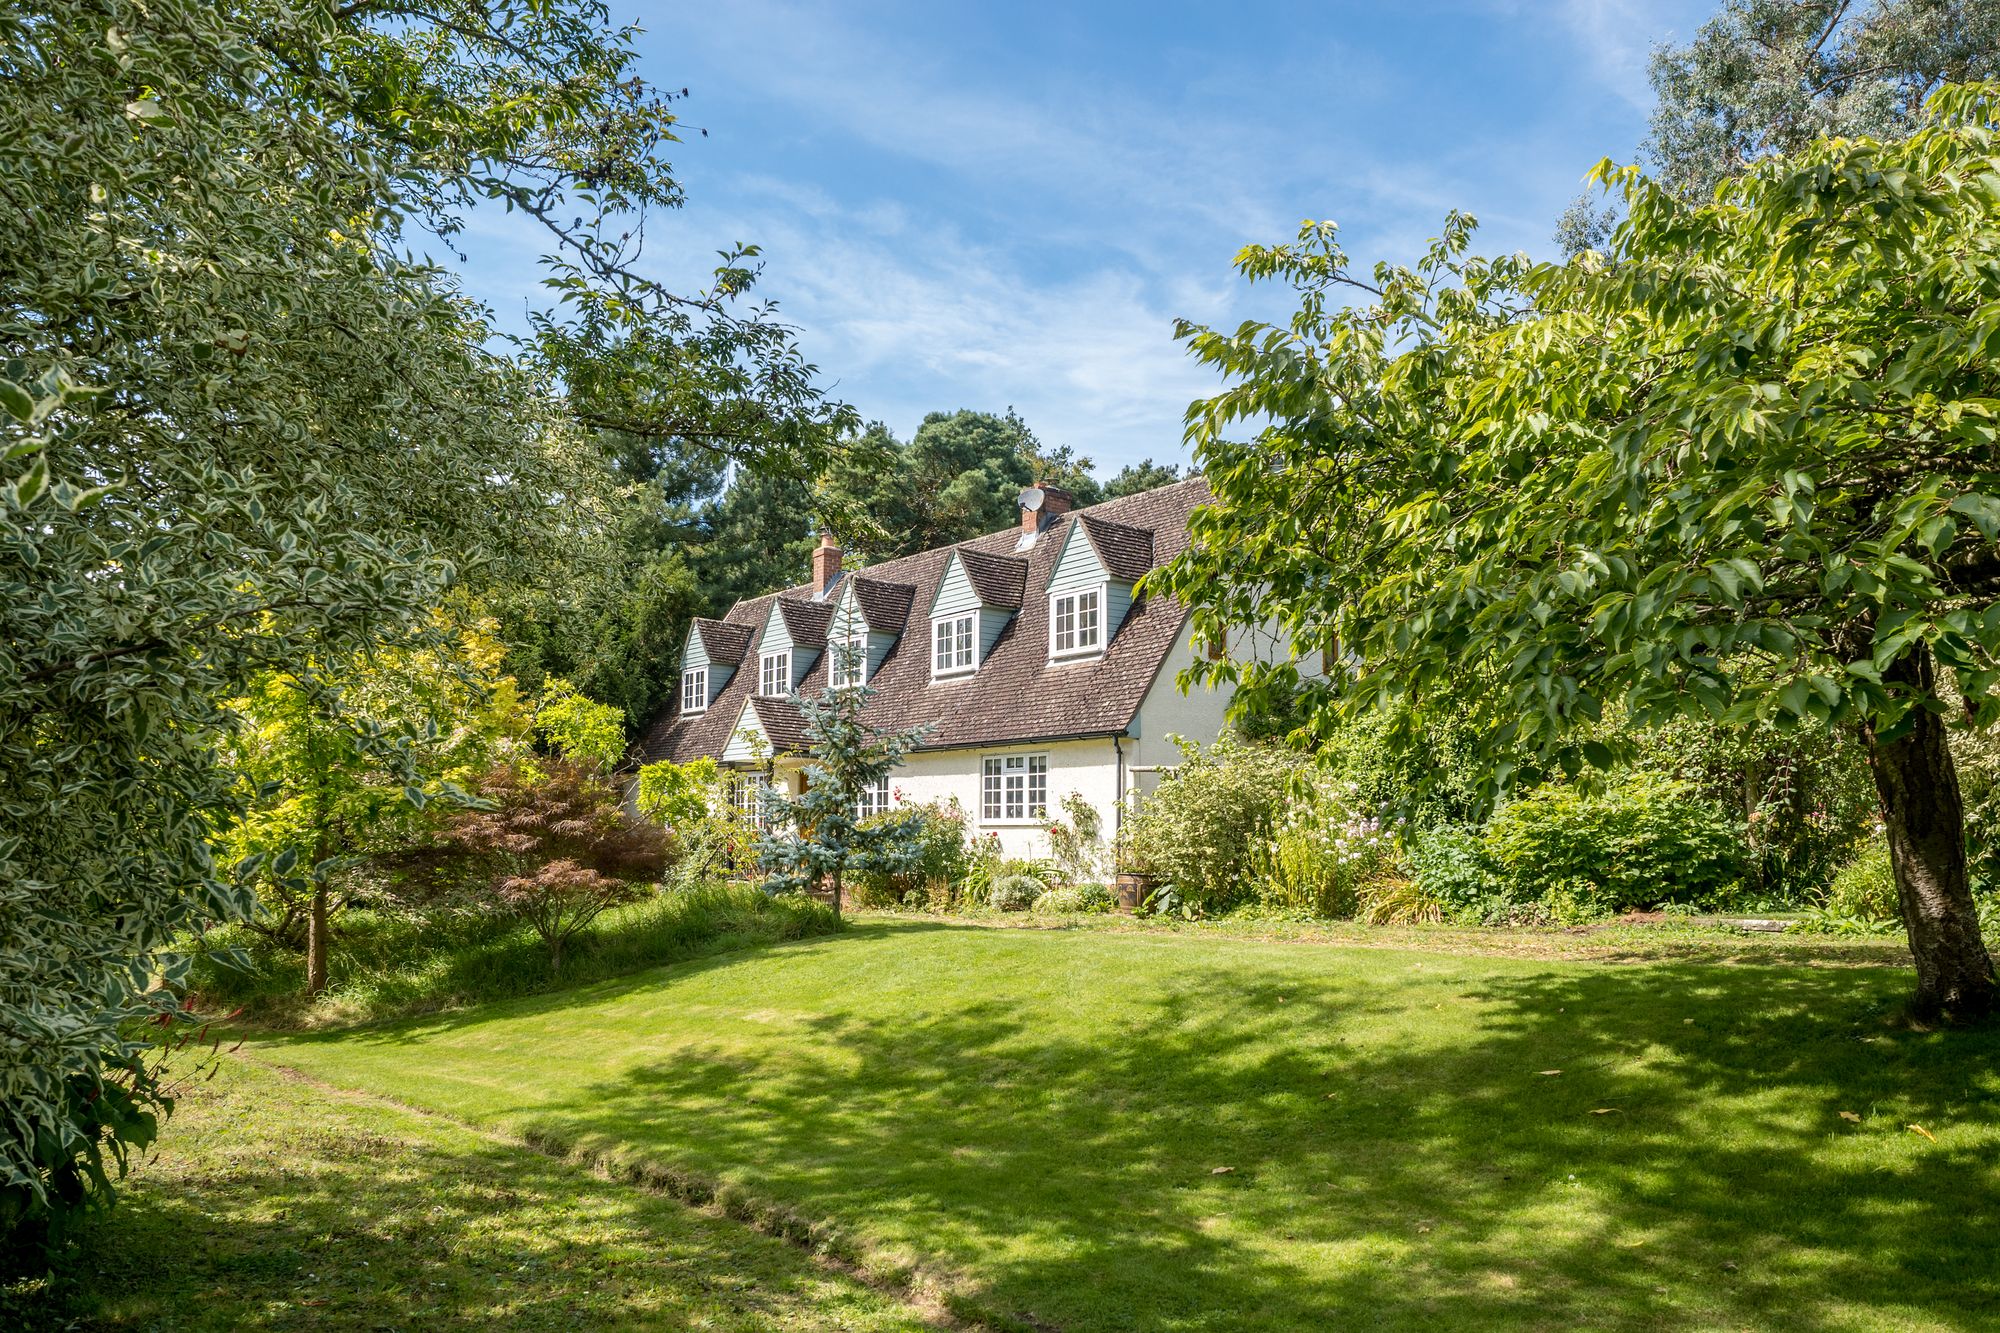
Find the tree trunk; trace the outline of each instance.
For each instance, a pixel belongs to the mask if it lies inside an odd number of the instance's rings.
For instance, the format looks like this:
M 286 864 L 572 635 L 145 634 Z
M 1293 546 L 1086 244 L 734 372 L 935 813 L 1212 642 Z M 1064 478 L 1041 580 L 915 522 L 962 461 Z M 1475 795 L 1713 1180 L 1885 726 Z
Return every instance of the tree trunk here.
M 308 922 L 306 994 L 310 997 L 319 995 L 326 989 L 328 978 L 328 897 L 326 888 L 321 884 L 314 888 Z
M 837 867 L 833 875 L 833 889 L 832 898 L 835 915 L 837 920 L 841 919 L 842 911 L 842 896 L 844 867 Z
M 1879 742 L 1872 727 L 1866 731 L 1869 759 L 1883 814 L 1900 906 L 1919 977 L 1911 1012 L 1920 1019 L 1976 1020 L 1991 1015 L 2000 997 L 1994 967 L 1983 942 L 1968 879 L 1963 803 L 1942 717 L 1920 704 L 1913 709 L 1914 726 L 1898 739 Z M 1903 686 L 1921 702 L 1934 699 L 1934 667 L 1927 647 L 1920 643 L 1885 671 L 1883 680 Z

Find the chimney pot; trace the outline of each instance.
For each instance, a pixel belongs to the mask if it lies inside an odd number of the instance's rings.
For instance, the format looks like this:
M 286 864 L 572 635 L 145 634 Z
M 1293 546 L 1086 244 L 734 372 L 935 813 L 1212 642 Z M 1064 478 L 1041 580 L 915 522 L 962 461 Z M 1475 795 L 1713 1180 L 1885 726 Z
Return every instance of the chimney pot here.
M 821 532 L 819 545 L 812 554 L 812 579 L 816 592 L 824 593 L 837 578 L 841 570 L 842 552 L 836 536 L 830 532 Z

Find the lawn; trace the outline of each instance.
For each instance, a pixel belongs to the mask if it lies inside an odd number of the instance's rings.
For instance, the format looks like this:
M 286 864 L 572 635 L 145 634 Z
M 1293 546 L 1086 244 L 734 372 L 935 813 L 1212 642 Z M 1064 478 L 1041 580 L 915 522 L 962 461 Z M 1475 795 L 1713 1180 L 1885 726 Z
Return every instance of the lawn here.
M 362 1096 L 330 1094 L 237 1059 L 183 1099 L 158 1157 L 135 1173 L 117 1211 L 93 1220 L 64 1283 L 0 1287 L 0 1327 L 144 1329 L 188 1333 L 241 1329 L 639 1329 L 908 1331 L 928 1327 L 907 1305 L 814 1261 L 794 1246 L 661 1195 L 595 1178 L 586 1171 L 452 1123 Z
M 1909 1032 L 1884 1018 L 1909 981 L 1902 969 L 1497 957 L 1178 932 L 1009 930 L 876 920 L 847 933 L 674 966 L 580 989 L 357 1031 L 261 1041 L 250 1057 L 436 1112 L 475 1128 L 717 1198 L 735 1214 L 806 1226 L 834 1252 L 930 1293 L 965 1318 L 1056 1329 L 1295 1329 L 1300 1327 L 1970 1329 L 1999 1323 L 2000 1036 Z

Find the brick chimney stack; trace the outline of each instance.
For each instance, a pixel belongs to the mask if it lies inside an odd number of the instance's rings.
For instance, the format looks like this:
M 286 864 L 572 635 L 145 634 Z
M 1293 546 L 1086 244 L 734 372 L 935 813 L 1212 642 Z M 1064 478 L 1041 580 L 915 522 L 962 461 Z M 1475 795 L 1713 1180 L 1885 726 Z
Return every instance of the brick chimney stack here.
M 840 574 L 843 553 L 834 534 L 830 532 L 821 532 L 819 545 L 812 553 L 811 561 L 812 581 L 817 593 L 824 593 Z
M 1075 506 L 1074 495 L 1068 491 L 1039 481 L 1034 486 L 1042 496 L 1040 505 L 1034 509 L 1023 507 L 1021 511 L 1021 535 L 1025 539 L 1037 533 L 1045 516 L 1051 516 L 1071 511 Z

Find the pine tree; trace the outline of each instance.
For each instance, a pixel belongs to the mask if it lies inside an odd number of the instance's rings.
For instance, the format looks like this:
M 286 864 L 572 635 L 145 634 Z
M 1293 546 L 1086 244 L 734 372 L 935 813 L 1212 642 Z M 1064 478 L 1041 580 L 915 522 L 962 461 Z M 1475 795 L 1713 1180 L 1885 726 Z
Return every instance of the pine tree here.
M 767 788 L 763 808 L 771 833 L 756 847 L 770 893 L 809 891 L 821 882 L 830 882 L 836 916 L 841 912 L 843 881 L 850 870 L 895 873 L 908 868 L 918 856 L 918 827 L 910 820 L 863 822 L 858 809 L 862 794 L 883 781 L 930 732 L 930 724 L 896 731 L 878 729 L 862 719 L 866 702 L 875 692 L 871 686 L 858 684 L 824 689 L 816 698 L 790 697 L 804 716 L 813 761 L 805 769 L 805 790 L 795 798 Z M 836 654 L 851 655 L 854 651 L 845 644 L 834 647 Z

